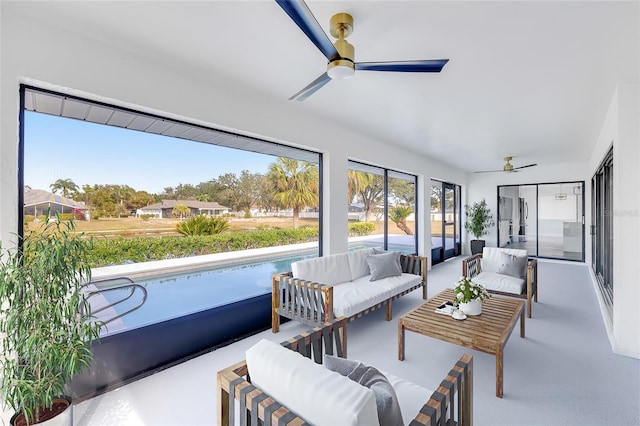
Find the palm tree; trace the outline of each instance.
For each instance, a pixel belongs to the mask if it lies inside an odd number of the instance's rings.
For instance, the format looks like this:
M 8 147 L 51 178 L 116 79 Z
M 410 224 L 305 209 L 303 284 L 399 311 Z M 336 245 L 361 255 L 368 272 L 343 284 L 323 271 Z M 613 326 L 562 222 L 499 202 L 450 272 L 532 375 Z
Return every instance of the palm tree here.
M 182 219 L 184 216 L 190 212 L 190 208 L 187 205 L 183 204 L 176 204 L 172 210 L 172 214 L 176 216 L 178 216 Z
M 57 179 L 54 183 L 50 185 L 50 187 L 53 193 L 60 191 L 64 197 L 69 198 L 77 194 L 79 190 L 78 186 L 70 179 Z
M 348 203 L 353 202 L 354 198 L 360 196 L 361 192 L 362 191 L 373 183 L 373 175 L 369 173 L 353 170 L 348 170 Z
M 412 207 L 406 206 L 396 206 L 391 209 L 389 215 L 389 219 L 393 222 L 403 231 L 408 235 L 413 235 L 413 231 L 408 227 L 406 223 L 406 219 L 413 211 Z
M 308 206 L 317 206 L 319 198 L 318 192 L 319 192 L 318 170 L 316 165 L 312 163 L 293 159 L 280 157 L 275 163 L 271 163 L 269 167 L 268 177 L 272 181 L 274 189 L 274 199 L 282 208 L 293 208 L 293 224 L 294 228 L 298 227 L 299 214 L 300 210 Z

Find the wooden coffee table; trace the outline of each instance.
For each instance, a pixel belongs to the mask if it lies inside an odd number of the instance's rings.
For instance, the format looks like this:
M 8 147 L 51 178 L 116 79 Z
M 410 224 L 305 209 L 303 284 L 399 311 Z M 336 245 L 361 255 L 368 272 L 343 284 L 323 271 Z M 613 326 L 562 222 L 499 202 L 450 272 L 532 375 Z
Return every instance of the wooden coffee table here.
M 481 316 L 469 316 L 464 320 L 457 320 L 448 315 L 435 313 L 435 309 L 440 305 L 455 298 L 455 293 L 450 289 L 446 289 L 412 311 L 404 315 L 398 319 L 398 359 L 402 361 L 405 357 L 405 330 L 411 331 L 424 335 L 490 354 L 496 356 L 496 396 L 501 398 L 503 394 L 503 351 L 507 341 L 512 332 L 519 317 L 520 321 L 520 337 L 525 338 L 525 318 L 524 311 L 525 303 L 521 300 L 497 297 L 492 297 L 484 301 Z

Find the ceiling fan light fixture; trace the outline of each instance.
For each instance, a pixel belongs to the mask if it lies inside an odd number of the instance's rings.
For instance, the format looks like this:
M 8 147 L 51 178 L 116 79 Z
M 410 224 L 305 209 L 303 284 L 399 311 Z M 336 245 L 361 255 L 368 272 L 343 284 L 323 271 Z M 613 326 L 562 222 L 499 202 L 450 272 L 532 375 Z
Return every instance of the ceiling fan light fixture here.
M 333 61 L 328 64 L 327 69 L 327 75 L 332 79 L 345 79 L 353 77 L 355 70 L 355 66 L 353 62 L 347 59 L 339 59 Z

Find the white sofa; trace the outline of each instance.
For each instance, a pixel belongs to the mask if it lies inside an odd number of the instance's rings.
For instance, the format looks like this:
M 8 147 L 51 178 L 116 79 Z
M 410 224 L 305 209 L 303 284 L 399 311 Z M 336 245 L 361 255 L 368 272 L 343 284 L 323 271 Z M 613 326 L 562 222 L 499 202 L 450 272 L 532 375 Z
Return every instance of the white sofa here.
M 345 253 L 298 261 L 292 264 L 292 272 L 277 274 L 273 276 L 272 303 L 272 332 L 279 332 L 280 316 L 303 322 L 308 325 L 317 326 L 343 315 L 351 320 L 386 305 L 387 320 L 391 320 L 392 300 L 418 288 L 423 287 L 423 298 L 426 299 L 426 258 L 392 252 L 383 252 L 372 248 L 356 250 Z
M 279 344 L 263 339 L 247 351 L 246 360 L 218 372 L 218 424 L 222 426 L 256 424 L 367 425 L 415 425 L 448 424 L 471 425 L 473 401 L 472 388 L 473 360 L 471 355 L 463 354 L 434 392 L 414 383 L 355 361 L 346 360 L 346 317 Z M 335 357 L 324 356 L 335 353 Z
M 537 259 L 529 258 L 526 250 L 489 247 L 484 247 L 482 254 L 477 254 L 463 260 L 462 267 L 462 275 L 470 279 L 474 282 L 483 285 L 490 293 L 527 299 L 527 306 L 528 318 L 532 316 L 531 301 L 537 301 L 538 296 L 537 277 Z

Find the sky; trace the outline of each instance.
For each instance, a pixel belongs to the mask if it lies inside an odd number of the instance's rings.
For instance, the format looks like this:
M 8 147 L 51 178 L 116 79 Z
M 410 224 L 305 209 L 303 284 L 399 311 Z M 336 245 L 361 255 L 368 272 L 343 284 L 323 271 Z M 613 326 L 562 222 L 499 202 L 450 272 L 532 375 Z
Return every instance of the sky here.
M 24 158 L 24 183 L 32 188 L 50 191 L 50 185 L 58 179 L 71 179 L 77 186 L 101 184 L 126 185 L 138 191 L 143 190 L 153 194 L 159 194 L 167 187 L 176 187 L 179 183 L 196 185 L 227 173 L 237 174 L 246 169 L 253 173 L 265 173 L 276 157 L 272 156 L 168 137 L 38 113 L 25 111 Z

